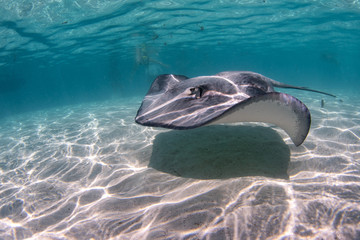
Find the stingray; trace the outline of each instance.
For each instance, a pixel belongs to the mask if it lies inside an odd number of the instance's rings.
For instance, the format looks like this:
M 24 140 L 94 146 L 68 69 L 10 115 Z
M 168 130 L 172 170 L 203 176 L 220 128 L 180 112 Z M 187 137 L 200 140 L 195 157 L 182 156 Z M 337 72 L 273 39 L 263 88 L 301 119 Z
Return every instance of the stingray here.
M 136 123 L 146 126 L 159 127 L 182 130 L 195 128 L 207 125 L 228 123 L 247 122 L 263 122 L 273 124 L 283 129 L 289 136 L 295 145 L 298 146 L 302 144 L 309 132 L 311 121 L 311 117 L 309 109 L 299 100 L 291 95 L 275 91 L 273 87 L 287 88 L 291 88 L 310 91 L 328 95 L 334 97 L 334 95 L 304 87 L 299 87 L 285 84 L 275 81 L 260 74 L 252 72 L 236 71 L 229 71 L 210 76 L 202 76 L 191 78 L 181 75 L 166 74 L 158 76 L 152 84 L 148 92 L 144 98 L 135 118 Z

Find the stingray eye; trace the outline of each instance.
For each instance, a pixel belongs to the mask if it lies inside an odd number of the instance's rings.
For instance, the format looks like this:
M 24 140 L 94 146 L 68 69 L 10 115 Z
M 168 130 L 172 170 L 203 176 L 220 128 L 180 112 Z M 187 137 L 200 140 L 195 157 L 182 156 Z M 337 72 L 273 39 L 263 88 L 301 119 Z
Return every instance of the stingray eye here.
M 201 98 L 203 93 L 203 89 L 200 87 L 192 87 L 194 88 L 190 88 L 190 95 L 195 95 L 196 100 L 197 99 Z

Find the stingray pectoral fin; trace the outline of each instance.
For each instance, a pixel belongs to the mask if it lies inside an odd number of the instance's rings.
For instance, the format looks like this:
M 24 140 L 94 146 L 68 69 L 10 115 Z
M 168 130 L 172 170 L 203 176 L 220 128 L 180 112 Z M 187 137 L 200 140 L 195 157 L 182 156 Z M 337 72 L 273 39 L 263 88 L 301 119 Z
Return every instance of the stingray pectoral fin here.
M 276 92 L 273 92 L 250 98 L 249 99 L 234 106 L 210 123 L 211 124 L 243 122 L 264 122 L 274 124 L 283 129 L 289 136 L 295 145 L 298 146 L 303 143 L 309 131 L 311 120 L 310 113 L 308 109 L 301 101 L 290 95 Z

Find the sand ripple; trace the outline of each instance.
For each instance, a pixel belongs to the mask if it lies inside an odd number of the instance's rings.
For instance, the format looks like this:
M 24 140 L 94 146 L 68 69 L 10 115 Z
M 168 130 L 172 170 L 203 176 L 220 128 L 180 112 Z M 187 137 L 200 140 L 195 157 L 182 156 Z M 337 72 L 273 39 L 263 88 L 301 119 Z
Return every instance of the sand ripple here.
M 307 104 L 311 111 L 313 120 L 310 134 L 302 146 L 296 148 L 282 130 L 266 124 L 248 124 L 205 127 L 188 131 L 172 131 L 142 127 L 134 123 L 134 117 L 141 99 L 129 99 L 79 105 L 24 114 L 1 120 L 0 125 L 0 239 L 9 239 L 188 239 L 360 239 L 360 113 L 360 100 L 344 97 L 342 102 L 327 97 L 324 109 L 320 107 L 321 98 L 316 99 L 317 95 L 297 92 L 297 96 Z

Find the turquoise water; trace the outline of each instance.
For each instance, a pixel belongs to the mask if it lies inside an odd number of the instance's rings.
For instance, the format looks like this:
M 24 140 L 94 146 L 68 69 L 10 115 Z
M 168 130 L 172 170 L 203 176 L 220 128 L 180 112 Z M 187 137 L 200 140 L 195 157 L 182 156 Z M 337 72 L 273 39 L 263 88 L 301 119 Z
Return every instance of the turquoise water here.
M 300 239 L 360 239 L 360 207 L 360 126 L 360 1 L 356 0 L 267 0 L 169 1 L 49 0 L 0 0 L 0 239 Z M 287 91 L 305 103 L 312 113 L 312 127 L 303 145 L 296 147 L 281 129 L 261 123 L 242 126 L 215 126 L 186 131 L 171 131 L 140 126 L 134 123 L 136 112 L 153 79 L 164 72 L 189 76 L 210 75 L 229 70 L 257 72 L 278 81 L 293 85 L 310 87 L 337 95 L 337 99 L 313 93 L 293 90 Z
M 176 73 L 189 76 L 208 75 L 227 70 L 248 70 L 258 72 L 279 81 L 332 91 L 343 91 L 356 94 L 359 87 L 360 27 L 360 1 L 273 1 L 269 0 L 245 1 L 160 1 L 153 2 L 141 1 L 62 1 L 9 1 L 1 0 L 0 39 L 1 100 L 0 107 L 1 115 L 52 106 L 107 98 L 111 96 L 143 96 L 155 76 L 162 73 Z M 150 61 L 137 60 L 137 54 L 150 58 Z

